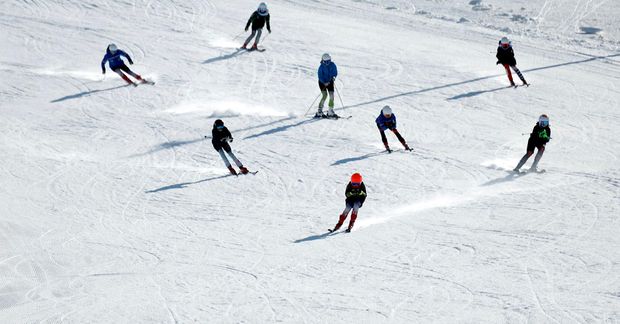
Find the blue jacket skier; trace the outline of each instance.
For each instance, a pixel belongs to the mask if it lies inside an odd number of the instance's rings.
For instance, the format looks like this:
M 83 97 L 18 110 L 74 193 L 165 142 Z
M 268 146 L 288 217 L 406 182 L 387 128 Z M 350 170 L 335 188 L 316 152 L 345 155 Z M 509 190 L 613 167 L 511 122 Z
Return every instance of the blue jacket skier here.
M 400 134 L 396 128 L 396 118 L 392 111 L 391 107 L 386 105 L 383 108 L 380 114 L 375 121 L 380 132 L 382 141 L 387 151 L 391 153 L 385 133 L 386 130 L 389 130 L 393 132 L 406 150 L 411 151 L 407 144 L 405 140 Z
M 322 97 L 319 103 L 318 110 L 314 117 L 318 118 L 323 117 L 337 117 L 333 110 L 334 106 L 334 83 L 338 73 L 336 64 L 331 60 L 331 56 L 327 53 L 322 55 L 322 59 L 320 65 L 318 69 L 318 82 Z M 327 115 L 323 115 L 323 109 L 326 98 L 329 92 L 329 100 L 328 104 L 329 108 Z
M 109 44 L 106 50 L 106 53 L 103 58 L 101 62 L 102 73 L 105 74 L 106 73 L 105 64 L 109 63 L 110 68 L 129 84 L 136 86 L 138 85 L 130 80 L 123 72 L 127 73 L 143 83 L 146 82 L 141 76 L 135 73 L 128 68 L 122 58 L 122 56 L 126 58 L 130 65 L 133 65 L 133 62 L 130 56 L 125 52 L 117 48 L 116 44 Z

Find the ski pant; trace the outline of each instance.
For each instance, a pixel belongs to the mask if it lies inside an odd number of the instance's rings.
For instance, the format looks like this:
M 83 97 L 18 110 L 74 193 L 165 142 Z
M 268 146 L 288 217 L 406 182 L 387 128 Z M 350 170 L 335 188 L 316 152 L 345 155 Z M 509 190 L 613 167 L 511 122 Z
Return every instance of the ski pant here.
M 141 76 L 132 71 L 124 64 L 122 66 L 114 68 L 113 71 L 116 73 L 124 80 L 128 83 L 130 84 L 134 83 L 122 72 L 124 72 L 130 75 L 140 81 L 142 81 L 143 80 Z
M 328 95 L 329 93 L 329 100 L 328 105 L 331 111 L 333 112 L 334 104 L 334 83 L 332 82 L 326 85 L 322 83 L 319 80 L 319 87 L 322 95 L 321 99 L 319 103 L 319 112 L 321 112 Z
M 528 147 L 527 151 L 521 159 L 517 166 L 514 170 L 519 170 L 527 161 L 532 154 L 533 156 L 535 146 L 538 150 L 533 163 L 531 167 L 532 169 L 536 169 L 538 164 L 544 153 L 545 149 L 545 145 L 541 145 L 537 146 L 533 145 L 533 143 L 528 142 Z
M 247 46 L 255 35 L 256 35 L 256 39 L 255 40 L 254 45 L 258 45 L 260 38 L 262 34 L 262 28 L 258 29 L 252 29 L 251 35 L 248 37 L 244 43 L 244 46 Z
M 512 68 L 517 75 L 524 84 L 527 83 L 524 78 L 520 71 L 516 66 L 516 65 L 503 64 L 504 67 L 506 71 L 508 78 L 512 85 L 513 83 L 514 85 L 513 77 L 512 79 L 512 74 L 510 69 Z
M 359 202 L 355 202 L 351 203 L 346 203 L 346 206 L 342 213 L 339 217 L 339 221 L 334 229 L 334 231 L 338 230 L 343 224 L 350 211 L 352 210 L 351 217 L 349 223 L 348 229 L 350 230 L 353 226 L 356 220 L 359 209 L 361 207 L 361 203 Z
M 237 167 L 241 168 L 243 166 L 242 164 L 237 158 L 229 147 L 229 150 L 225 150 L 224 148 L 221 148 L 217 151 L 220 155 L 226 166 L 226 167 L 230 168 L 231 167 L 231 163 L 229 161 L 226 156 L 226 153 L 230 156 L 237 166 Z
M 405 140 L 400 134 L 397 130 L 396 128 L 391 128 L 390 130 L 394 133 L 403 146 L 408 147 Z M 388 148 L 388 142 L 385 132 L 382 128 L 378 126 L 381 136 L 382 141 L 386 148 Z

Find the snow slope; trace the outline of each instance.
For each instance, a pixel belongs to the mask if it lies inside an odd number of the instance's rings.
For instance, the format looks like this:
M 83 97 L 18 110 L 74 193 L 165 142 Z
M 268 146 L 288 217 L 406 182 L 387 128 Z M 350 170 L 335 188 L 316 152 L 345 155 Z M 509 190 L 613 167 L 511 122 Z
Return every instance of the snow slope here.
M 128 1 L 7 1 L 0 3 L 0 129 L 0 322 L 7 323 L 169 323 L 384 323 L 620 323 L 620 193 L 619 142 L 620 60 L 616 1 L 491 1 L 492 10 L 471 10 L 470 1 L 327 1 L 281 0 L 269 2 L 273 33 L 264 39 L 265 53 L 235 52 L 245 35 L 238 36 L 256 3 L 218 0 Z M 541 11 L 559 21 L 522 33 L 510 28 L 518 63 L 532 87 L 509 89 L 494 56 L 496 42 L 503 34 L 502 9 L 523 6 L 526 13 Z M 315 74 L 322 52 L 330 52 L 339 68 L 338 88 L 344 104 L 337 113 L 354 116 L 347 120 L 312 120 L 303 114 L 318 93 Z M 540 113 L 550 114 L 553 138 L 540 165 L 547 173 L 517 176 L 509 173 L 524 152 L 528 134 Z M 351 234 L 324 235 L 343 207 L 343 188 L 354 171 L 362 172 L 370 195 Z M 107 43 L 114 42 L 133 56 L 132 69 L 157 81 L 155 86 L 126 87 L 114 74 L 100 75 L 99 64 Z M 235 137 L 233 149 L 256 176 L 230 177 L 206 136 L 215 118 L 223 118 Z M 384 154 L 373 120 L 385 103 L 394 107 L 400 129 L 415 151 Z M 588 5 L 583 26 L 606 29 L 606 38 L 574 32 L 570 13 Z

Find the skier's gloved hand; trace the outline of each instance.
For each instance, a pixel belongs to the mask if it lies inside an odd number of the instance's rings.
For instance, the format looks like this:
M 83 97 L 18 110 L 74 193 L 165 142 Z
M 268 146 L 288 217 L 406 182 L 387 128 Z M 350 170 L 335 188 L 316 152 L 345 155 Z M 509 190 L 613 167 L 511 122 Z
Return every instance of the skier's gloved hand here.
M 496 65 L 499 65 L 501 62 L 498 60 L 496 63 Z
M 104 68 L 102 71 L 102 74 L 105 74 L 106 72 L 106 71 Z
M 233 142 L 233 138 L 231 137 L 226 138 L 228 139 L 228 142 Z
M 268 29 L 268 32 L 271 33 L 271 31 L 272 30 Z
M 245 27 L 245 31 L 247 32 L 248 31 L 248 27 Z
M 129 64 L 132 65 L 134 64 L 133 61 L 129 60 Z

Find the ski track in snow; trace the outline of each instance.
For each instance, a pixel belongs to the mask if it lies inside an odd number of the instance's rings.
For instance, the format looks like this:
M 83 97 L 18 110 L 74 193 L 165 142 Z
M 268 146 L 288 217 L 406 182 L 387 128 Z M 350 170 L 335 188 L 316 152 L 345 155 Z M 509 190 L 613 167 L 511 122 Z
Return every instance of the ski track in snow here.
M 0 52 L 0 118 L 2 154 L 0 161 L 0 318 L 7 322 L 141 322 L 430 323 L 617 323 L 620 316 L 620 242 L 617 237 L 620 182 L 618 133 L 620 100 L 617 25 L 611 18 L 620 9 L 614 1 L 486 1 L 445 4 L 440 1 L 313 1 L 285 0 L 270 2 L 273 34 L 263 33 L 265 53 L 237 50 L 249 33 L 240 33 L 254 5 L 239 2 L 176 0 L 170 2 L 94 0 L 88 3 L 57 1 L 11 1 L 0 3 L 0 24 L 4 30 Z M 302 115 L 318 92 L 315 75 L 322 52 L 330 52 L 339 67 L 335 111 L 352 119 L 318 120 Z M 540 113 L 551 114 L 552 139 L 540 164 L 546 174 L 509 173 L 525 150 L 528 135 Z M 352 172 L 362 172 L 369 194 L 352 233 L 325 234 L 344 207 L 343 191 Z M 510 27 L 519 66 L 532 87 L 507 88 L 503 70 L 493 65 L 495 45 L 505 22 Z M 98 66 L 106 44 L 111 42 L 128 51 L 135 63 L 130 68 L 158 84 L 127 87 L 110 69 L 102 76 Z M 212 122 L 222 117 L 233 134 L 235 155 L 257 175 L 230 176 L 210 144 Z M 396 111 L 400 131 L 415 151 L 404 152 L 393 134 L 386 134 L 394 153 L 384 153 L 373 119 L 385 103 Z

